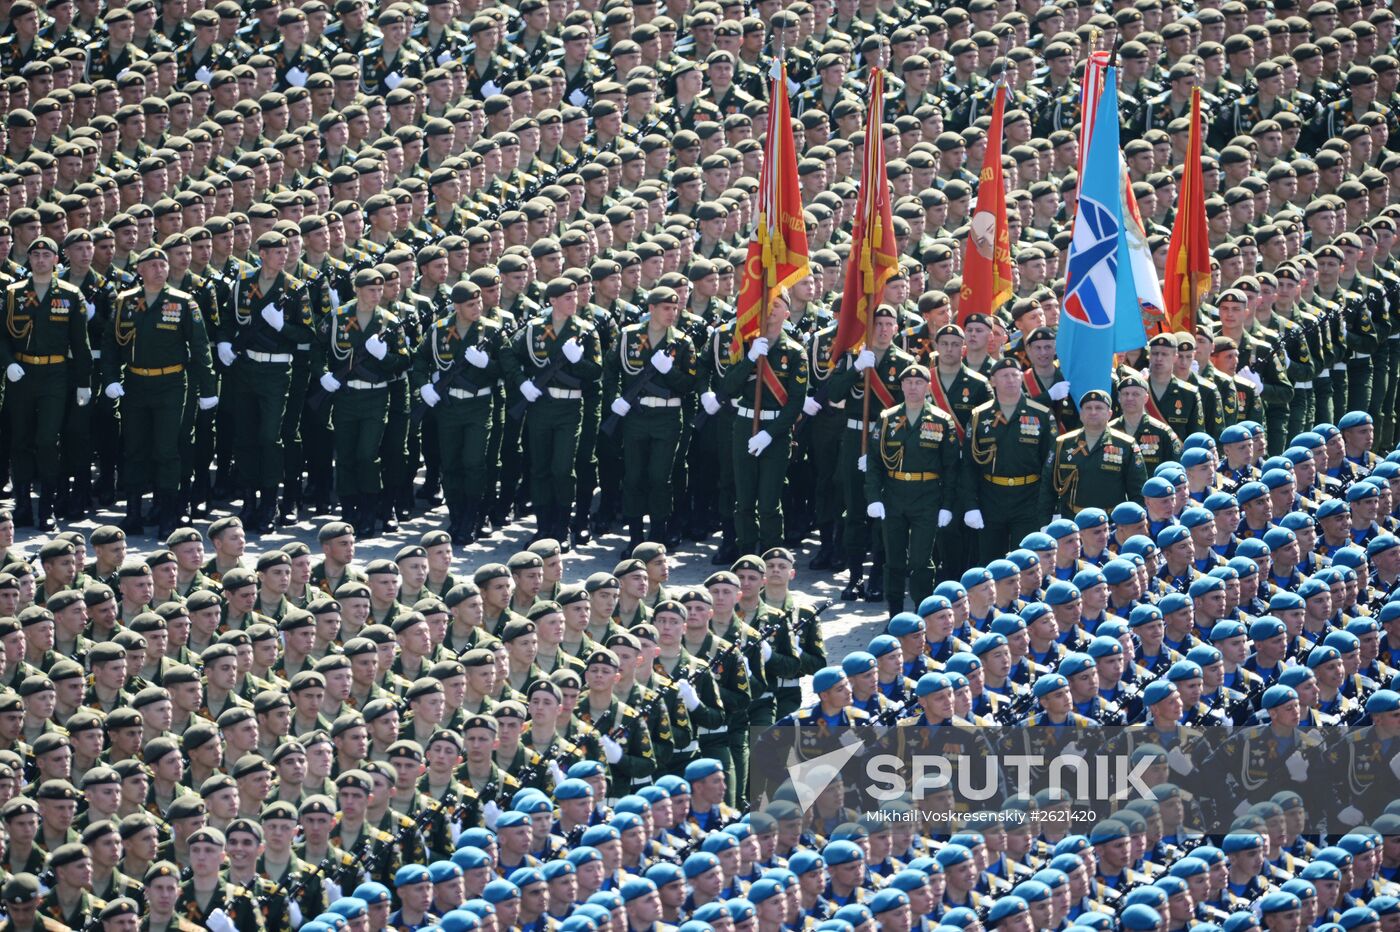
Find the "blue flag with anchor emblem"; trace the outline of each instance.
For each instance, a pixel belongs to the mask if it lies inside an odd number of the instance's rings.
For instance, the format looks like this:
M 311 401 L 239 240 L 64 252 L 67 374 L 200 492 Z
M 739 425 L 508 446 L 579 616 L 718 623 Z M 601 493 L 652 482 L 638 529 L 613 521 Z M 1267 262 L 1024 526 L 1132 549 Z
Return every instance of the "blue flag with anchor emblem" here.
M 1107 68 L 1092 133 L 1084 159 L 1076 214 L 1067 262 L 1067 287 L 1060 316 L 1057 340 L 1058 357 L 1075 403 L 1089 390 L 1111 391 L 1114 354 L 1144 347 L 1146 341 L 1133 273 L 1122 203 L 1123 181 L 1115 68 Z

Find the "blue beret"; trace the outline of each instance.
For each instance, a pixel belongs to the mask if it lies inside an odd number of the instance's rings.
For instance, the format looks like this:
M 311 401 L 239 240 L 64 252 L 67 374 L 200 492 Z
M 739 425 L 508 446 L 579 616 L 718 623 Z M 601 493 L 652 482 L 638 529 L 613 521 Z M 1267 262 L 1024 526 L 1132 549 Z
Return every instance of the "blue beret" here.
M 873 917 L 868 907 L 859 903 L 851 903 L 837 910 L 833 918 L 842 920 L 847 923 L 852 930 L 872 921 Z
M 1379 622 L 1373 618 L 1363 616 L 1354 618 L 1347 623 L 1344 630 L 1358 638 L 1358 642 L 1363 636 L 1379 632 L 1380 628 Z
M 951 672 L 965 675 L 982 667 L 982 662 L 977 656 L 967 651 L 959 651 L 948 658 L 945 664 L 944 674 Z
M 1019 548 L 1010 552 L 1007 557 L 1008 560 L 1017 566 L 1020 571 L 1024 571 L 1040 566 L 1040 558 L 1034 551 L 1024 548 Z
M 819 694 L 838 685 L 845 679 L 845 675 L 840 667 L 828 666 L 817 671 L 813 678 L 813 691 Z M 699 777 L 693 777 L 689 768 L 699 761 L 687 765 L 686 779 L 692 782 L 718 770 L 711 770 Z M 719 770 L 723 769 L 718 761 L 713 761 Z
M 1120 925 L 1125 932 L 1153 932 L 1161 926 L 1161 914 L 1153 907 L 1138 902 L 1122 910 L 1119 919 Z
M 1301 685 L 1316 679 L 1312 670 L 1305 666 L 1295 665 L 1286 668 L 1279 675 L 1275 685 L 1285 686 L 1296 690 Z
M 940 611 L 951 610 L 952 604 L 946 596 L 935 594 L 924 599 L 920 604 L 918 610 L 918 614 L 922 617 L 926 617 Z
M 783 885 L 780 881 L 771 878 L 763 877 L 751 884 L 747 892 L 747 899 L 755 905 L 760 904 L 775 896 L 781 895 L 785 892 Z
M 1072 584 L 1059 579 L 1049 585 L 1046 591 L 1044 601 L 1051 606 L 1067 604 L 1080 597 L 1080 591 Z
M 1018 884 L 1013 889 L 1013 894 L 1023 899 L 1029 904 L 1043 901 L 1049 899 L 1052 895 L 1052 890 L 1050 886 L 1036 879 L 1031 879 Z
M 1191 607 L 1192 603 L 1189 596 L 1180 592 L 1172 591 L 1163 596 L 1158 603 L 1158 607 L 1164 617 Z
M 1199 644 L 1188 651 L 1186 659 L 1203 668 L 1223 661 L 1223 657 L 1220 651 L 1208 644 Z
M 1266 616 L 1251 623 L 1249 627 L 1249 636 L 1254 642 L 1285 634 L 1287 628 L 1281 620 Z
M 994 927 L 1000 921 L 1029 909 L 1027 901 L 1018 895 L 1005 895 L 995 901 L 988 914 L 987 921 L 989 927 Z
M 1285 590 L 1280 590 L 1271 597 L 1269 603 L 1269 610 L 1273 612 L 1297 610 L 1304 607 L 1305 600 L 1296 593 Z
M 1103 579 L 1108 585 L 1117 586 L 1136 577 L 1136 569 L 1131 561 L 1119 558 L 1108 561 L 1104 566 L 1101 574 Z
M 1172 664 L 1166 675 L 1169 681 L 1177 683 L 1192 679 L 1201 678 L 1203 674 L 1200 666 L 1189 660 L 1179 660 Z
M 1322 434 L 1316 431 L 1305 431 L 1291 438 L 1288 445 L 1301 447 L 1312 450 L 1326 445 L 1326 440 Z
M 1400 477 L 1400 463 L 1398 463 L 1389 456 L 1378 464 L 1372 469 L 1371 476 L 1382 478 L 1388 480 L 1395 478 Z
M 1356 427 L 1373 424 L 1374 422 L 1370 414 L 1364 411 L 1354 410 L 1345 413 L 1337 423 L 1337 427 L 1343 431 Z
M 1076 652 L 1071 652 L 1062 657 L 1057 669 L 1060 674 L 1067 679 L 1072 677 L 1086 670 L 1095 669 L 1095 659 L 1087 654 Z
M 1243 505 L 1266 496 L 1269 491 L 1262 482 L 1251 481 L 1243 484 L 1236 492 L 1236 498 L 1239 504 Z
M 984 567 L 973 567 L 965 571 L 960 578 L 960 583 L 964 589 L 970 589 L 978 585 L 991 581 L 992 578 L 990 572 Z
M 583 834 L 580 843 L 586 846 L 593 847 L 615 840 L 620 840 L 620 832 L 615 828 L 606 824 L 596 824 L 589 827 Z
M 1294 477 L 1288 472 L 1280 468 L 1275 468 L 1265 471 L 1260 480 L 1267 490 L 1278 490 L 1294 482 Z
M 931 695 L 952 687 L 946 675 L 936 672 L 930 672 L 922 675 L 916 685 L 916 695 L 920 697 Z
M 877 915 L 900 907 L 909 905 L 909 898 L 906 892 L 889 887 L 885 887 L 877 892 L 865 904 L 870 910 L 872 914 Z
M 1314 670 L 1322 664 L 1341 659 L 1341 652 L 1335 647 L 1323 645 L 1318 645 L 1308 652 L 1306 662 L 1308 668 Z
M 615 814 L 628 813 L 641 816 L 650 811 L 652 807 L 651 802 L 638 793 L 625 796 L 617 800 L 613 807 Z
M 1255 538 L 1247 538 L 1240 541 L 1236 549 L 1236 558 L 1243 558 L 1254 560 L 1268 557 L 1271 549 L 1262 540 Z
M 365 900 L 351 896 L 339 898 L 329 905 L 328 910 L 341 916 L 348 920 L 356 919 L 367 914 L 369 905 Z
M 833 867 L 863 859 L 864 855 L 862 848 L 854 842 L 842 840 L 828 843 L 822 850 L 822 856 L 828 866 Z
M 906 892 L 922 889 L 927 885 L 929 875 L 922 871 L 907 867 L 892 875 L 887 882 L 887 889 L 894 889 Z
M 1113 638 L 1121 638 L 1129 633 L 1129 627 L 1122 619 L 1114 617 L 1100 623 L 1095 630 L 1095 634 Z
M 1123 646 L 1117 638 L 1102 636 L 1096 636 L 1090 642 L 1087 649 L 1089 656 L 1095 659 L 1111 656 L 1117 656 L 1123 654 Z
M 509 810 L 499 815 L 496 826 L 496 830 L 530 824 L 530 818 L 526 813 L 515 810 Z
M 1145 705 L 1150 707 L 1177 692 L 1175 684 L 1167 680 L 1158 679 L 1149 683 L 1143 691 L 1143 700 Z
M 1130 614 L 1128 621 L 1130 627 L 1134 628 L 1157 621 L 1162 620 L 1162 612 L 1158 607 L 1149 603 L 1145 603 L 1135 606 Z
M 1304 600 L 1323 594 L 1330 594 L 1330 587 L 1327 582 L 1315 576 L 1306 579 L 1300 584 L 1297 590 L 1297 595 Z
M 1179 519 L 1182 525 L 1189 529 L 1213 524 L 1214 516 L 1211 510 L 1197 506 L 1193 506 L 1184 510 Z
M 1187 883 L 1182 879 L 1169 874 L 1158 878 L 1152 884 L 1159 889 L 1168 897 L 1187 892 Z
M 364 901 L 370 905 L 376 905 L 392 901 L 392 896 L 388 888 L 382 884 L 374 881 L 367 881 L 356 887 L 353 893 L 353 897 Z
M 1239 423 L 1230 425 L 1223 430 L 1219 436 L 1221 446 L 1245 441 L 1252 439 L 1252 434 L 1247 427 Z
M 558 784 L 554 791 L 555 801 L 587 798 L 593 796 L 594 792 L 592 785 L 581 779 L 573 778 L 568 778 Z
M 1026 628 L 1026 621 L 1019 614 L 1001 613 L 994 617 L 989 627 L 990 632 L 998 635 L 1009 636 Z
M 874 660 L 884 656 L 900 648 L 899 639 L 889 634 L 880 634 L 873 637 L 867 646 L 867 652 Z M 848 675 L 854 676 L 863 670 L 852 670 L 843 659 L 842 667 Z
M 896 637 L 900 637 L 924 631 L 924 623 L 922 617 L 912 612 L 901 612 L 892 617 L 886 626 L 886 633 Z
M 1300 909 L 1301 905 L 1299 898 L 1293 894 L 1279 889 L 1265 894 L 1259 901 L 1261 914 L 1266 915 Z
M 1235 578 L 1243 580 L 1257 575 L 1259 570 L 1258 566 L 1252 559 L 1242 556 L 1236 556 L 1229 561 L 1228 566 L 1235 574 Z M 1262 547 L 1262 541 L 1253 541 Z
M 1317 521 L 1325 520 L 1347 512 L 1346 504 L 1342 500 L 1333 498 L 1324 501 L 1319 505 L 1315 513 L 1315 517 Z
M 865 651 L 853 651 L 844 658 L 841 665 L 841 671 L 848 677 L 865 673 L 875 669 L 877 665 L 876 657 Z M 840 682 L 839 676 L 837 680 L 824 688 L 829 688 Z
M 739 848 L 740 842 L 738 838 L 733 835 L 722 832 L 712 832 L 705 836 L 701 844 L 701 851 L 718 855 L 726 851 Z
M 1251 832 L 1233 832 L 1226 835 L 1221 844 L 1221 849 L 1225 855 L 1229 855 L 1262 847 L 1264 842 L 1261 835 Z
M 570 778 L 586 779 L 596 776 L 606 776 L 606 771 L 602 762 L 590 759 L 586 759 L 575 762 L 566 771 L 566 776 Z
M 1057 673 L 1051 673 L 1040 676 L 1035 682 L 1033 689 L 1033 694 L 1036 699 L 1042 698 L 1058 690 L 1068 688 L 1068 683 L 1065 677 Z
M 1148 479 L 1143 485 L 1141 490 L 1144 498 L 1154 499 L 1169 498 L 1175 494 L 1175 489 L 1172 483 L 1158 476 L 1154 476 Z
M 1334 843 L 1342 848 L 1354 856 L 1375 849 L 1375 842 L 1369 835 L 1353 832 L 1343 836 Z
M 431 883 L 431 877 L 427 867 L 420 864 L 409 864 L 399 868 L 395 874 L 394 885 L 396 889 L 406 886 L 421 883 Z
M 1055 538 L 1044 532 L 1036 531 L 1028 534 L 1020 541 L 1020 547 L 1033 551 L 1043 551 L 1052 550 L 1056 548 Z
M 1380 917 L 1400 913 L 1400 898 L 1390 895 L 1382 895 L 1371 898 L 1367 903 Z
M 693 879 L 712 869 L 720 868 L 719 858 L 711 852 L 698 851 L 687 856 L 682 866 L 686 879 Z
M 1268 688 L 1264 693 L 1261 699 L 1261 708 L 1267 711 L 1299 698 L 1297 692 L 1291 687 L 1285 685 L 1277 684 Z
M 613 817 L 608 824 L 620 833 L 627 831 L 634 828 L 642 827 L 644 823 L 641 816 L 633 812 L 618 811 L 615 808 Z
M 948 599 L 950 603 L 958 601 L 966 596 L 966 589 L 958 581 L 948 580 L 939 583 L 934 590 L 934 595 L 938 595 Z
M 1381 689 L 1371 694 L 1366 701 L 1365 710 L 1368 714 L 1376 714 L 1395 711 L 1400 708 L 1400 693 L 1390 689 Z
M 1052 612 L 1051 606 L 1043 602 L 1027 602 L 1018 612 L 1019 616 L 1024 622 L 1027 625 Z
M 1377 912 L 1367 906 L 1354 906 L 1342 913 L 1338 920 L 1343 929 L 1350 930 L 1363 925 L 1379 923 L 1380 918 Z
M 680 866 L 669 862 L 659 861 L 646 869 L 644 876 L 656 885 L 658 889 L 672 883 L 685 881 L 685 874 Z
M 1311 515 L 1303 511 L 1293 511 L 1283 516 L 1278 522 L 1279 527 L 1286 528 L 1295 532 L 1305 529 L 1314 529 L 1316 525 Z
M 1367 544 L 1367 555 L 1371 557 L 1396 547 L 1400 547 L 1400 539 L 1389 533 L 1384 533 L 1378 535 Z
M 973 852 L 964 846 L 950 843 L 941 848 L 935 855 L 935 859 L 940 866 L 945 869 L 973 859 Z
M 1355 650 L 1359 650 L 1360 644 L 1359 638 L 1344 630 L 1332 630 L 1323 640 L 1324 645 L 1336 648 L 1342 655 Z
M 1208 575 L 1196 578 L 1187 589 L 1191 598 L 1199 598 L 1217 591 L 1224 591 L 1225 587 L 1223 579 L 1215 576 Z
M 480 919 L 473 913 L 461 908 L 457 908 L 449 911 L 440 918 L 438 924 L 442 932 L 475 932 L 480 926 Z M 589 928 L 596 929 L 590 922 Z M 303 931 L 308 927 L 303 926 Z
M 1383 625 L 1400 618 L 1400 600 L 1393 600 L 1383 605 L 1377 616 L 1379 623 Z
M 1126 526 L 1139 524 L 1147 520 L 1147 514 L 1144 508 L 1134 502 L 1123 502 L 1115 506 L 1111 514 L 1112 523 L 1117 527 L 1121 528 Z M 1160 480 L 1164 482 L 1170 489 L 1170 484 Z
M 431 882 L 435 884 L 440 883 L 463 876 L 463 868 L 457 864 L 450 861 L 439 860 L 433 862 L 428 866 Z
M 1155 541 L 1159 550 L 1165 550 L 1181 542 L 1190 538 L 1190 531 L 1187 526 L 1179 524 L 1165 526 L 1157 535 Z
M 1074 522 L 1080 530 L 1087 530 L 1108 524 L 1109 520 L 1107 513 L 1095 506 L 1083 509 L 1075 515 Z
M 1001 634 L 989 633 L 977 637 L 971 646 L 972 653 L 980 657 L 982 655 L 1001 646 L 1007 645 L 1007 638 Z
M 823 867 L 825 862 L 821 854 L 810 849 L 800 849 L 788 861 L 788 869 L 798 876 Z
M 1211 512 L 1215 512 L 1238 506 L 1238 502 L 1234 495 L 1223 492 L 1214 492 L 1207 496 L 1203 503 L 1203 508 Z
M 621 884 L 619 891 L 624 902 L 628 903 L 652 893 L 656 892 L 657 888 L 656 884 L 646 878 L 633 876 Z
M 1125 557 L 1135 556 L 1143 557 L 1151 553 L 1156 553 L 1159 549 L 1154 541 L 1146 535 L 1133 535 L 1120 546 L 1120 556 Z
M 1202 859 L 1188 856 L 1180 859 L 1171 865 L 1168 872 L 1172 877 L 1187 878 L 1208 873 L 1210 869 L 1210 865 Z
M 1233 638 L 1246 636 L 1248 632 L 1243 623 L 1228 619 L 1223 619 L 1216 622 L 1210 631 L 1208 637 L 1213 644 Z
M 1199 446 L 1188 449 L 1184 449 L 1180 458 L 1181 465 L 1186 469 L 1190 469 L 1210 462 L 1210 452 L 1203 446 Z
M 1349 545 L 1338 549 L 1332 555 L 1333 568 L 1340 567 L 1358 568 L 1364 566 L 1367 558 L 1365 550 L 1357 546 Z
M 745 922 L 755 918 L 755 905 L 748 898 L 737 897 L 725 901 L 725 907 L 731 921 L 736 924 Z
M 1078 532 L 1079 528 L 1074 521 L 1062 518 L 1050 522 L 1045 529 L 1045 533 L 1055 540 L 1058 541 Z
M 987 570 L 994 581 L 1001 581 L 1019 576 L 1020 569 L 1017 565 L 1008 559 L 998 559 L 990 562 L 987 566 Z
M 1183 441 L 1183 450 L 1198 448 L 1203 448 L 1214 450 L 1216 446 L 1214 438 L 1202 431 L 1196 431 L 1186 437 Z
M 530 866 L 523 866 L 511 872 L 507 879 L 521 890 L 531 885 L 545 883 L 544 875 L 538 868 Z
M 541 870 L 546 882 L 552 881 L 561 877 L 577 873 L 577 869 L 574 864 L 562 858 L 557 858 L 545 863 Z M 672 864 L 665 862 L 654 866 L 659 866 L 676 871 L 677 879 L 680 879 L 679 868 Z M 648 875 L 652 873 L 649 868 Z
M 1097 585 L 1106 584 L 1106 579 L 1098 567 L 1089 567 L 1076 573 L 1072 580 L 1074 586 L 1082 592 L 1087 589 Z

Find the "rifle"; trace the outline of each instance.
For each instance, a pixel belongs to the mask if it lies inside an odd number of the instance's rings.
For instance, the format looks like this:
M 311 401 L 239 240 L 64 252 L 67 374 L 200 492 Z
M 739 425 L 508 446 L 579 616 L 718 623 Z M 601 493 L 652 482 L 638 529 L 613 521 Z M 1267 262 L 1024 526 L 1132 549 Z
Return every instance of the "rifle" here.
M 630 406 L 634 405 L 643 392 L 650 387 L 653 380 L 660 372 L 648 361 L 645 372 L 619 397 Z M 601 426 L 601 432 L 605 435 L 610 437 L 615 431 L 621 419 L 617 412 L 612 412 L 604 421 Z
M 471 392 L 477 391 L 486 386 L 477 386 L 465 380 L 464 375 L 473 366 L 464 359 L 459 359 L 452 365 L 434 385 L 440 394 L 444 395 L 452 389 L 461 387 Z M 427 403 L 420 397 L 415 398 L 410 414 L 410 422 L 415 425 L 420 424 L 430 409 Z
M 315 876 L 325 877 L 332 866 L 333 856 L 329 853 L 318 866 L 312 867 L 308 866 L 297 872 L 295 879 L 289 884 L 282 882 L 269 892 L 258 898 L 259 906 L 264 905 L 281 894 L 288 903 L 305 887 L 310 877 Z
M 872 724 L 878 726 L 891 726 L 897 724 L 899 720 L 919 708 L 918 697 L 914 695 L 909 697 L 901 706 L 890 705 L 872 718 Z
M 353 348 L 344 363 L 332 376 L 343 386 L 354 377 L 366 357 L 373 359 L 373 355 L 366 352 L 357 356 Z M 305 401 L 306 406 L 312 411 L 319 413 L 332 396 L 316 379 L 309 388 Z M 381 338 L 388 338 L 402 326 L 400 323 L 383 327 Z
M 532 380 L 536 387 L 543 393 L 547 393 L 548 388 L 559 374 L 561 370 L 568 361 L 561 351 L 550 357 L 549 361 Z M 523 395 L 508 409 L 508 413 L 511 418 L 517 420 L 523 419 L 526 410 L 531 403 Z

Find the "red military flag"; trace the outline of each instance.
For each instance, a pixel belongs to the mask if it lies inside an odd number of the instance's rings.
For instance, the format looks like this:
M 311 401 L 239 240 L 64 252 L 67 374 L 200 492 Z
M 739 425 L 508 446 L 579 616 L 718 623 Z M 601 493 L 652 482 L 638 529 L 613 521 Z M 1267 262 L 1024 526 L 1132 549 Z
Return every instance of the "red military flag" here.
M 963 264 L 963 282 L 959 300 L 958 321 L 962 325 L 973 313 L 991 315 L 1012 297 L 1013 289 L 1005 185 L 1002 163 L 1002 137 L 1006 91 L 1006 84 L 999 80 L 996 90 L 985 158 L 980 174 L 975 211 L 972 215 Z
M 1192 95 L 1191 116 L 1186 157 L 1179 196 L 1179 207 L 1174 221 L 1165 266 L 1165 281 L 1164 297 L 1166 312 L 1163 330 L 1167 332 L 1194 332 L 1200 302 L 1211 286 L 1210 251 L 1201 160 L 1202 134 L 1200 107 L 1200 88 L 1195 88 Z

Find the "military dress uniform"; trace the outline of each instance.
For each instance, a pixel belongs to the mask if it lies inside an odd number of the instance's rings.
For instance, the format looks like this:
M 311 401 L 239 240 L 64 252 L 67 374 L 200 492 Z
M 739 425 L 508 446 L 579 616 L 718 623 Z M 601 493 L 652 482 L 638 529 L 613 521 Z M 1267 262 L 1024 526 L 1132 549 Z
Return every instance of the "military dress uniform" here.
M 1043 523 L 1037 508 L 1037 485 L 1052 451 L 1055 436 L 1053 417 L 1049 409 L 1023 396 L 1007 417 L 995 398 L 973 410 L 967 430 L 967 455 L 963 460 L 963 491 L 970 510 L 981 510 L 985 527 L 981 534 L 981 559 L 983 564 L 1004 554 L 1026 534 L 1039 528 Z
M 652 345 L 646 323 L 626 327 L 604 361 L 603 386 L 605 400 L 617 414 L 617 401 L 629 406 L 622 418 L 623 475 L 622 490 L 622 512 L 632 529 L 633 544 L 641 543 L 641 516 L 650 514 L 653 527 L 652 539 L 660 539 L 672 512 L 674 497 L 671 481 L 683 425 L 683 401 L 698 379 L 695 346 L 685 334 L 673 327 L 667 329 L 658 344 Z M 656 368 L 657 353 L 665 357 L 665 373 Z
M 6 287 L 5 327 L 0 336 L 0 368 L 20 367 L 22 374 L 18 380 L 10 379 L 7 400 L 10 413 L 12 475 L 16 488 L 17 505 L 22 514 L 29 511 L 29 486 L 36 478 L 40 484 L 40 523 L 47 529 L 49 524 L 55 486 L 60 478 L 60 433 L 72 390 L 88 391 L 92 359 L 88 340 L 86 304 L 82 291 L 54 275 L 42 299 L 30 277 Z
M 883 506 L 882 530 L 885 542 L 885 595 L 891 616 L 904 610 L 905 582 L 916 606 L 933 591 L 933 550 L 939 513 L 958 499 L 960 447 L 955 419 L 928 400 L 912 417 L 904 404 L 885 410 L 880 417 L 866 472 L 866 498 Z
M 1046 464 L 1041 484 L 1041 513 L 1076 515 L 1085 508 L 1094 507 L 1111 510 L 1120 502 L 1141 500 L 1141 487 L 1148 477 L 1139 448 L 1130 435 L 1110 427 L 1090 446 L 1083 427 L 1056 438 L 1053 458 Z
M 194 882 L 192 878 L 181 885 L 179 897 L 176 903 L 175 914 L 206 929 L 208 916 L 216 910 L 222 910 L 242 932 L 267 932 L 264 918 L 252 891 L 221 879 L 210 897 L 203 904 L 194 887 Z
M 206 330 L 197 304 L 192 295 L 167 287 L 149 300 L 140 286 L 120 294 L 110 329 L 105 333 L 101 368 L 109 397 L 120 397 L 124 462 L 122 473 L 128 496 L 128 525 L 140 525 L 140 500 L 147 488 L 155 491 L 161 510 L 161 526 L 175 523 L 180 475 L 179 444 L 188 379 L 196 383 L 199 398 L 214 398 L 215 388 Z M 111 388 L 120 381 L 116 394 Z

